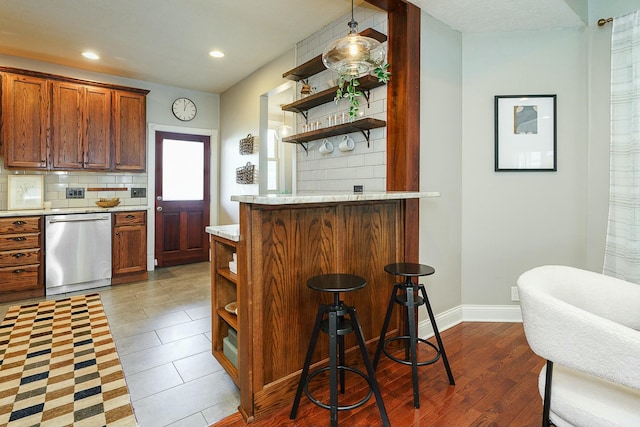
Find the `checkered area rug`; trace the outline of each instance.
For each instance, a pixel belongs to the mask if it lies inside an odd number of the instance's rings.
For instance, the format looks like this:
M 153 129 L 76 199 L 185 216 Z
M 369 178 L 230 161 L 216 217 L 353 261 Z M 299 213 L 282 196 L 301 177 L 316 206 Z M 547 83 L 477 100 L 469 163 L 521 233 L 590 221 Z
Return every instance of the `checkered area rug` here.
M 53 426 L 137 426 L 124 376 L 99 295 L 93 294 L 29 305 L 11 307 L 0 325 L 0 426 Z

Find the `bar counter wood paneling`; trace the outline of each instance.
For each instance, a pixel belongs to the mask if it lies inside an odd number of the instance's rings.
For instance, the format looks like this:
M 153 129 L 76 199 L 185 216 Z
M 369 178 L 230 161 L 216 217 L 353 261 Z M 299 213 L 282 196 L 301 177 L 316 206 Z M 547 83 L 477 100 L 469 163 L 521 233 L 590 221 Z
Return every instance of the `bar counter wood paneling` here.
M 238 257 L 238 300 L 239 314 L 238 371 L 241 400 L 240 411 L 247 422 L 262 418 L 275 410 L 291 404 L 304 360 L 318 304 L 331 302 L 331 297 L 309 289 L 305 282 L 312 276 L 328 273 L 348 273 L 363 276 L 369 284 L 364 289 L 344 295 L 344 301 L 357 308 L 367 344 L 373 349 L 377 343 L 393 281 L 383 269 L 386 264 L 405 261 L 405 208 L 408 200 L 438 195 L 434 193 L 408 192 L 337 196 L 285 196 L 281 197 L 235 196 L 231 200 L 240 201 L 240 240 L 237 245 Z M 320 340 L 315 350 L 313 361 L 318 367 L 328 359 L 328 340 Z M 347 358 L 357 357 L 355 337 L 346 336 Z M 391 334 L 397 333 L 402 322 L 398 310 L 390 326 Z

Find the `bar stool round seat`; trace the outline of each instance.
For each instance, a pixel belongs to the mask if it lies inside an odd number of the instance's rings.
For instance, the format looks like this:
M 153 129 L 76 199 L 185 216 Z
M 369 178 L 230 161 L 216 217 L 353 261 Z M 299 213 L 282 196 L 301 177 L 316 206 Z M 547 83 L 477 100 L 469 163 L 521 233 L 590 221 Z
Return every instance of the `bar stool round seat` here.
M 337 426 L 338 416 L 338 411 L 353 409 L 364 405 L 374 394 L 383 425 L 387 427 L 390 425 L 375 376 L 375 372 L 369 358 L 364 338 L 356 312 L 354 307 L 346 305 L 340 298 L 340 293 L 356 291 L 365 287 L 367 283 L 364 278 L 350 274 L 325 274 L 310 278 L 307 282 L 308 288 L 321 292 L 328 292 L 334 295 L 333 304 L 320 304 L 290 416 L 291 419 L 295 419 L 303 390 L 311 402 L 323 408 L 330 410 L 331 427 Z M 338 404 L 338 392 L 345 394 L 345 372 L 351 372 L 361 377 L 368 383 L 369 389 L 367 395 L 356 403 L 342 406 Z M 358 369 L 345 365 L 344 336 L 355 331 L 357 340 L 367 372 L 366 374 Z M 329 335 L 329 365 L 309 373 L 312 358 L 319 334 L 321 330 Z M 316 376 L 329 370 L 330 403 L 326 404 L 315 398 L 309 391 L 309 383 Z M 340 383 L 338 388 L 338 373 Z
M 384 266 L 384 270 L 391 275 L 405 277 L 404 282 L 395 283 L 391 296 L 373 363 L 374 369 L 376 369 L 382 352 L 393 361 L 407 365 L 411 365 L 412 369 L 414 401 L 414 408 L 420 408 L 417 367 L 433 364 L 442 358 L 451 385 L 455 385 L 455 383 L 427 294 L 424 285 L 413 282 L 413 278 L 432 275 L 436 270 L 432 267 L 427 265 L 415 263 L 395 263 Z M 426 306 L 437 343 L 437 345 L 417 336 L 416 314 L 417 306 Z M 402 306 L 406 312 L 407 325 L 405 334 L 385 339 L 393 308 L 397 304 Z M 431 359 L 423 361 L 418 361 L 417 354 L 417 346 L 421 343 L 427 345 L 435 351 L 435 356 Z M 405 355 L 404 359 L 395 356 L 387 349 L 387 345 L 394 341 L 405 341 Z

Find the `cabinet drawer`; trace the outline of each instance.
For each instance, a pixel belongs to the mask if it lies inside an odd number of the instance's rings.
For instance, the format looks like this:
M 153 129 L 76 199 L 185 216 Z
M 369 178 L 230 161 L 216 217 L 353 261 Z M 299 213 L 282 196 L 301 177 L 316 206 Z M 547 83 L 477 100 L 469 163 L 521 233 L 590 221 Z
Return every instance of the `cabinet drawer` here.
M 33 289 L 37 289 L 42 286 L 38 281 L 40 265 L 28 265 L 28 266 L 0 268 L 0 293 L 4 293 L 17 291 L 21 291 Z
M 128 212 L 118 213 L 114 214 L 114 226 L 131 225 L 145 225 L 145 216 L 146 212 L 142 211 L 138 211 L 136 212 Z
M 39 244 L 40 236 L 38 232 L 34 234 L 14 234 L 0 235 L 0 251 L 10 250 L 25 249 L 39 248 Z
M 12 217 L 10 218 L 0 218 L 0 234 L 15 234 L 19 233 L 40 232 L 40 219 L 43 217 Z
M 28 249 L 22 250 L 6 251 L 0 252 L 0 268 L 24 265 L 31 265 L 40 263 L 40 249 Z

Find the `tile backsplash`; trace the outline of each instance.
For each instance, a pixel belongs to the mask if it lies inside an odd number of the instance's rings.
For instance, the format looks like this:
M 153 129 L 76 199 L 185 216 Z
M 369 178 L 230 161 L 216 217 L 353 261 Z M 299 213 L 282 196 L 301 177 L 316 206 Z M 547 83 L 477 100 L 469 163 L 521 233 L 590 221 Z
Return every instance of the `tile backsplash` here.
M 386 191 L 386 166 L 387 160 L 386 127 L 371 130 L 369 145 L 361 132 L 348 134 L 355 143 L 355 150 L 342 152 L 338 147 L 344 136 L 326 138 L 335 146 L 333 152 L 327 154 L 319 151 L 322 140 L 313 141 L 307 144 L 308 152 L 301 147 L 297 147 L 297 190 L 303 192 L 353 192 L 353 185 L 363 185 L 365 191 Z M 296 64 L 301 64 L 321 54 L 328 43 L 347 34 L 348 30 L 347 23 L 352 16 L 348 13 L 297 44 L 296 53 Z M 387 89 L 385 85 L 371 90 L 369 100 L 360 97 L 360 112 L 363 116 L 383 120 L 387 120 Z M 372 28 L 386 34 L 388 30 L 387 14 L 372 7 L 357 7 L 354 12 L 359 31 Z M 308 113 L 309 123 L 320 122 L 322 127 L 327 126 L 327 117 L 342 117 L 343 113 L 348 116 L 349 105 L 345 99 L 338 103 L 332 102 L 310 109 Z M 309 78 L 308 83 L 318 91 L 324 90 L 333 85 L 338 76 L 330 70 L 325 70 Z M 297 124 L 297 132 L 303 132 L 304 118 L 298 117 Z M 300 93 L 301 83 L 297 83 L 297 99 L 301 97 Z
M 147 198 L 131 198 L 131 187 L 147 189 L 148 181 L 148 176 L 146 172 L 141 173 L 121 172 L 100 172 L 66 171 L 7 170 L 4 166 L 4 158 L 0 156 L 0 211 L 7 210 L 8 206 L 8 175 L 44 175 L 44 201 L 51 201 L 53 209 L 83 207 L 95 207 L 95 201 L 101 198 L 120 198 L 120 206 L 147 206 Z M 66 188 L 85 188 L 85 197 L 81 199 L 66 199 Z M 114 190 L 102 191 L 87 191 L 86 188 L 109 188 Z M 124 187 L 127 191 L 120 191 Z

